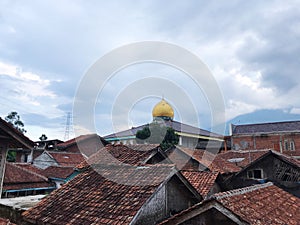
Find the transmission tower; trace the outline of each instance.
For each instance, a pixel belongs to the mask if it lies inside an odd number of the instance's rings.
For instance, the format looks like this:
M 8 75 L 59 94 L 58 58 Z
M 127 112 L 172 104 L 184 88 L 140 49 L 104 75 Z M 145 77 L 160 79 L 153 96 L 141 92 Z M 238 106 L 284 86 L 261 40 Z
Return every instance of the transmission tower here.
M 67 115 L 66 124 L 65 131 L 64 140 L 69 140 L 70 129 L 71 121 L 71 112 L 68 112 Z

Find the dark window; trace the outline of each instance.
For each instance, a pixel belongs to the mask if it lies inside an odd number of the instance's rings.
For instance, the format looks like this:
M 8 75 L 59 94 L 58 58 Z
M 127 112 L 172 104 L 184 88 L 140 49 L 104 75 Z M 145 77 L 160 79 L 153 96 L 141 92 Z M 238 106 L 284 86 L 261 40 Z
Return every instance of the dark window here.
M 249 170 L 247 173 L 248 178 L 255 179 L 262 179 L 263 177 L 262 170 L 260 169 L 256 169 L 254 170 Z

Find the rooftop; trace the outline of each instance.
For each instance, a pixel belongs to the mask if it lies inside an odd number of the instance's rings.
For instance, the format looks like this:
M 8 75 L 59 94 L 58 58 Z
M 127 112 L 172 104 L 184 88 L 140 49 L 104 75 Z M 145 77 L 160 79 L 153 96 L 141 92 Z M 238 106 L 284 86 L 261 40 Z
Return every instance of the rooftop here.
M 82 168 L 94 164 L 112 164 L 110 163 L 119 164 L 123 164 L 135 165 L 144 163 L 151 155 L 157 152 L 159 145 L 155 144 L 144 144 L 128 145 L 118 144 L 114 145 L 108 144 L 89 157 L 88 159 L 77 166 L 77 168 Z
M 265 184 L 255 185 L 249 187 L 237 189 L 225 192 L 220 192 L 201 202 L 187 209 L 164 221 L 160 224 L 178 224 L 177 221 L 183 221 L 185 214 L 190 216 L 185 218 L 188 220 L 198 215 L 197 212 L 198 209 L 205 208 L 205 206 L 210 204 L 210 206 L 205 209 L 208 209 L 212 206 L 220 210 L 221 206 L 225 212 L 232 213 L 235 218 L 241 219 L 247 223 L 255 225 L 285 225 L 283 224 L 295 225 L 299 224 L 300 218 L 300 214 L 298 213 L 300 205 L 300 199 L 286 192 L 269 182 Z M 198 211 L 200 213 L 206 212 L 204 211 Z
M 269 182 L 265 184 L 259 185 L 254 185 L 249 187 L 243 188 L 221 193 L 217 193 L 213 197 L 223 205 L 242 217 L 242 218 L 246 220 L 251 224 L 298 224 L 300 220 L 299 207 L 300 209 L 300 199 L 286 192 Z
M 262 123 L 254 124 L 234 125 L 232 123 L 232 133 L 233 135 L 240 134 L 244 134 L 263 133 L 269 133 L 288 132 L 300 132 L 300 121 L 286 121 L 282 122 Z
M 57 190 L 53 192 L 34 207 L 28 210 L 23 213 L 25 220 L 40 223 L 59 224 L 129 224 L 130 222 L 145 202 L 157 189 L 162 182 L 172 176 L 174 173 L 173 167 L 158 165 L 138 167 L 126 166 L 118 166 L 98 166 L 95 170 L 89 169 L 80 174 Z
M 196 171 L 195 171 L 181 171 L 181 172 L 183 175 L 193 186 L 201 195 L 204 199 L 207 196 L 213 187 L 216 181 L 216 179 L 219 173 L 217 172 Z

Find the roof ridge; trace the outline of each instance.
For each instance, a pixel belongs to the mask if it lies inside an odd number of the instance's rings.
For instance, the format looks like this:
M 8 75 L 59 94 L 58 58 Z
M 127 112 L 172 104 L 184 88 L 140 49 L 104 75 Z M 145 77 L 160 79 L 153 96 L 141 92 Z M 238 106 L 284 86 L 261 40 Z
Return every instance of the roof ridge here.
M 241 124 L 232 124 L 235 126 L 247 126 L 251 125 L 249 126 L 258 125 L 272 124 L 285 123 L 289 123 L 300 122 L 300 120 L 292 120 L 288 121 L 281 121 L 273 122 L 257 123 Z
M 221 199 L 234 196 L 243 194 L 254 191 L 260 189 L 268 187 L 273 186 L 273 184 L 272 182 L 268 182 L 264 184 L 259 184 L 246 187 L 232 190 L 224 192 L 217 193 L 211 197 L 218 200 L 219 199 Z

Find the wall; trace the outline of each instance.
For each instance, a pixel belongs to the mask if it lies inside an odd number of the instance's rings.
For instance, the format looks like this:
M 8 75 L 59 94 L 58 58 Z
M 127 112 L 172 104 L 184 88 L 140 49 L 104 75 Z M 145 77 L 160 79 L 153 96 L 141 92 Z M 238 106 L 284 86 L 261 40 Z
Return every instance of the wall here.
M 270 134 L 266 134 L 244 135 L 233 135 L 232 138 L 232 149 L 237 150 L 241 150 L 264 149 L 273 149 L 279 152 L 281 152 L 288 155 L 295 156 L 300 156 L 300 133 L 292 133 Z M 292 140 L 293 140 L 295 144 L 295 150 L 285 150 L 284 146 L 284 142 L 286 139 L 288 143 Z
M 45 152 L 43 153 L 39 156 L 33 160 L 33 165 L 39 168 L 44 169 L 45 169 L 50 166 L 58 166 L 58 163 L 53 159 L 46 153 Z
M 261 181 L 254 179 L 250 179 L 246 176 L 249 170 L 259 169 L 263 169 L 263 178 L 267 181 L 273 182 L 292 194 L 298 196 L 297 187 L 299 188 L 300 176 L 300 168 L 295 166 L 295 167 L 281 160 L 273 155 L 268 155 L 268 156 L 260 160 L 233 178 L 227 187 L 228 189 L 239 188 L 247 186 L 254 184 L 260 183 Z
M 161 189 L 157 192 L 155 194 L 149 202 L 145 205 L 142 208 L 138 213 L 136 219 L 130 224 L 139 225 L 150 225 L 155 224 L 172 215 L 183 210 L 188 208 L 194 204 L 198 202 L 198 201 L 195 197 L 179 179 L 177 176 L 173 176 L 168 182 L 165 186 L 161 187 Z
M 157 221 L 161 221 L 162 219 L 166 217 L 167 210 L 166 207 L 166 186 L 163 186 L 153 197 L 148 203 L 147 205 L 144 205 L 138 216 L 135 221 L 132 222 L 132 224 L 137 225 L 147 225 L 156 224 Z

